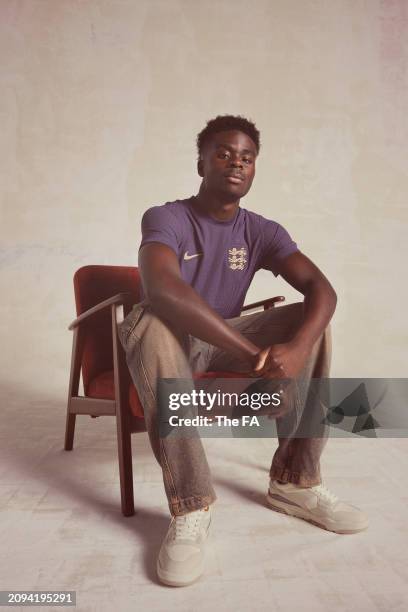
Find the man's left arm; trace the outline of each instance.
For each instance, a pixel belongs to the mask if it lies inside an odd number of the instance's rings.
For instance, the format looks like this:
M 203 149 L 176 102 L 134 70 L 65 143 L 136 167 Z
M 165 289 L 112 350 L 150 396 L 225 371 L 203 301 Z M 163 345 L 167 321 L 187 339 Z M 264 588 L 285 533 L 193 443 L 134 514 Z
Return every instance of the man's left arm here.
M 329 281 L 317 266 L 304 254 L 298 251 L 284 259 L 279 268 L 279 274 L 293 287 L 304 295 L 304 321 L 295 335 L 294 340 L 304 345 L 310 349 L 326 328 L 334 313 L 337 301 L 337 295 Z
M 282 260 L 277 271 L 290 285 L 304 295 L 304 314 L 303 319 L 292 339 L 288 343 L 273 345 L 260 351 L 255 362 L 254 371 L 258 375 L 266 375 L 271 378 L 278 377 L 294 377 L 302 367 L 315 342 L 322 334 L 332 317 L 336 307 L 337 299 L 336 293 L 329 281 L 321 271 L 309 258 L 298 250 Z

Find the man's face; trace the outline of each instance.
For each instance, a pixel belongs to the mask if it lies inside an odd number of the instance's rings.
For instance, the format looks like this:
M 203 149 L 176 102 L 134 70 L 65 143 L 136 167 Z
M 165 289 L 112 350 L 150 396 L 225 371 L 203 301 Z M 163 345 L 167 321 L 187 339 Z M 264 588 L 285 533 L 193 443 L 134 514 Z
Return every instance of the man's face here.
M 249 136 L 239 130 L 229 130 L 214 134 L 202 152 L 202 156 L 197 166 L 199 175 L 203 177 L 204 186 L 210 192 L 224 196 L 232 196 L 238 199 L 246 195 L 250 188 L 255 174 L 255 162 L 257 154 L 255 144 Z

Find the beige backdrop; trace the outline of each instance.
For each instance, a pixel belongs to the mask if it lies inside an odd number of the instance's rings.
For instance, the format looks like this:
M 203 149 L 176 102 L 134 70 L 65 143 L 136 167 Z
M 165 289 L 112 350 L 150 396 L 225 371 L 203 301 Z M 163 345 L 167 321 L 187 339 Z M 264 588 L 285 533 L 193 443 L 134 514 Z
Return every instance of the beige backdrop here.
M 63 397 L 67 390 L 72 335 L 66 328 L 75 316 L 72 277 L 76 269 L 87 264 L 137 265 L 141 215 L 147 207 L 196 193 L 200 184 L 196 169 L 195 137 L 209 119 L 218 114 L 242 114 L 255 121 L 261 133 L 262 147 L 253 188 L 241 204 L 282 223 L 304 251 L 327 275 L 338 293 L 338 306 L 333 321 L 333 376 L 407 376 L 406 274 L 407 248 L 407 82 L 408 2 L 371 0 L 221 0 L 0 0 L 1 223 L 1 384 L 10 388 L 47 389 Z M 302 297 L 282 280 L 264 271 L 255 278 L 247 302 L 283 292 L 291 302 Z

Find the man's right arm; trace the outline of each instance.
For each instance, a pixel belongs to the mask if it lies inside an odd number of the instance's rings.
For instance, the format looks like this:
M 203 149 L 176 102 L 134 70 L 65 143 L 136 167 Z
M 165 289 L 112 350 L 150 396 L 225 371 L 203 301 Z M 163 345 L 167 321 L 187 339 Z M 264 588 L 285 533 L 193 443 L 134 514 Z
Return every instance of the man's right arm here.
M 172 248 L 158 242 L 150 242 L 141 247 L 139 254 L 139 266 L 145 295 L 154 313 L 160 318 L 169 322 L 172 326 L 177 327 L 183 331 L 222 349 L 242 359 L 248 363 L 248 370 L 251 370 L 260 349 L 236 330 L 229 326 L 189 284 L 182 280 L 178 259 Z

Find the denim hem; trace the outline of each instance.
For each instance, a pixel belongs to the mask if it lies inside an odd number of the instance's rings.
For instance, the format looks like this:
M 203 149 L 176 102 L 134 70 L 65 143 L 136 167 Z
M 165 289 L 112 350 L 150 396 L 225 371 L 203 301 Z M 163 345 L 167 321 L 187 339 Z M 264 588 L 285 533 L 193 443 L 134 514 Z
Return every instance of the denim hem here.
M 180 516 L 196 510 L 202 509 L 213 503 L 217 498 L 214 493 L 214 495 L 204 496 L 195 496 L 183 499 L 177 500 L 179 501 L 169 502 L 169 507 L 170 511 L 173 516 Z
M 270 471 L 269 475 L 272 480 L 280 480 L 284 482 L 292 483 L 304 487 L 309 487 L 317 485 L 322 483 L 320 473 L 314 474 L 309 474 L 302 472 L 296 472 L 292 471 L 287 468 L 283 467 L 279 467 L 273 466 Z

